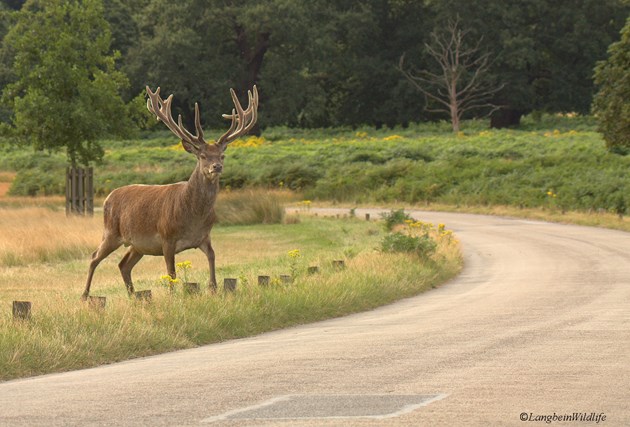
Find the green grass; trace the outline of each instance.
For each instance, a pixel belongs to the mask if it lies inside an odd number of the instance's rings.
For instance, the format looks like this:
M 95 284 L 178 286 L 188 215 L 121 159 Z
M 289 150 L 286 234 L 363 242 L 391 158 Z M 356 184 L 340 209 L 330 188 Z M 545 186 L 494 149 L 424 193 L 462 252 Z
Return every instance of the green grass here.
M 187 296 L 178 288 L 174 294 L 158 283 L 163 261 L 155 256 L 143 259 L 134 271 L 137 289 L 153 289 L 152 304 L 143 304 L 127 298 L 116 268 L 120 252 L 105 260 L 97 270 L 92 294 L 107 296 L 107 307 L 103 310 L 94 310 L 78 301 L 88 260 L 84 259 L 19 267 L 3 267 L 0 276 L 0 378 L 4 380 L 40 374 L 70 370 L 257 334 L 271 330 L 365 310 L 416 294 L 435 286 L 455 275 L 461 267 L 461 257 L 455 240 L 442 240 L 436 253 L 428 261 L 409 254 L 382 253 L 376 249 L 386 233 L 382 224 L 351 219 L 338 220 L 306 217 L 287 225 L 223 226 L 212 233 L 217 254 L 219 279 L 236 276 L 239 280 L 236 292 Z M 191 260 L 190 279 L 206 284 L 208 278 L 203 258 L 199 251 L 188 251 L 178 255 L 178 261 Z M 9 304 L 13 300 L 30 300 L 33 304 L 32 320 L 28 321 L 13 321 Z M 289 274 L 293 269 L 295 276 L 293 284 L 281 284 L 277 278 L 282 274 Z M 257 275 L 270 275 L 273 282 L 267 287 L 257 286 Z M 333 269 L 331 262 L 343 258 L 346 268 L 342 270 Z M 320 274 L 309 275 L 306 268 L 311 265 L 320 265 Z M 299 257 L 290 257 L 287 252 L 299 249 Z
M 591 118 L 546 116 L 540 122 L 527 118 L 518 130 L 489 130 L 483 121 L 466 122 L 460 135 L 452 135 L 445 123 L 413 125 L 405 129 L 383 130 L 363 129 L 298 130 L 283 128 L 265 129 L 262 138 L 251 138 L 236 142 L 228 149 L 222 186 L 233 189 L 247 187 L 283 188 L 299 191 L 307 198 L 345 203 L 404 203 L 408 205 L 493 206 L 511 206 L 521 208 L 547 208 L 565 211 L 603 211 L 625 214 L 630 204 L 630 157 L 609 153 Z M 105 195 L 112 189 L 128 183 L 168 183 L 186 179 L 194 167 L 194 158 L 176 146 L 176 139 L 165 133 L 151 138 L 134 141 L 106 141 L 106 160 L 96 171 L 96 187 L 98 194 Z M 63 156 L 32 155 L 23 151 L 9 151 L 5 147 L 4 159 L 0 161 L 0 168 L 17 170 L 18 174 L 11 190 L 15 194 L 60 194 L 63 189 Z M 548 197 L 550 191 L 557 197 Z

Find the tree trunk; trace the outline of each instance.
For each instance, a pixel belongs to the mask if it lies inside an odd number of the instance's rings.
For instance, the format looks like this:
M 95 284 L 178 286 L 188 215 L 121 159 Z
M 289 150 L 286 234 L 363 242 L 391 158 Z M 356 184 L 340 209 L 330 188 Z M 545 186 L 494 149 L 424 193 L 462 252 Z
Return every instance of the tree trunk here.
M 236 43 L 238 47 L 241 59 L 245 62 L 245 69 L 241 81 L 241 90 L 244 92 L 251 89 L 257 82 L 263 63 L 264 56 L 269 47 L 271 33 L 267 31 L 261 31 L 254 35 L 255 43 L 252 44 L 244 27 L 235 21 L 234 27 L 236 38 Z M 261 134 L 258 121 L 249 133 L 258 136 Z
M 458 133 L 460 130 L 460 124 L 458 107 L 456 101 L 457 100 L 451 100 L 450 107 L 450 111 L 452 127 L 454 133 Z
M 492 113 L 491 117 L 490 128 L 497 128 L 516 127 L 520 125 L 520 120 L 523 114 L 522 110 L 513 109 L 508 107 L 500 109 Z

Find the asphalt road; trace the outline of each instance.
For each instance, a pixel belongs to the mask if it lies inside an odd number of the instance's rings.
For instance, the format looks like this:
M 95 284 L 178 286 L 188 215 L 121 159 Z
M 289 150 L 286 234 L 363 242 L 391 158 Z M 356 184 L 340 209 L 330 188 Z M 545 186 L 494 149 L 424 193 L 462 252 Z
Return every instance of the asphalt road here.
M 497 425 L 585 425 L 630 426 L 630 234 L 609 230 L 471 215 L 417 212 L 415 216 L 424 220 L 446 223 L 462 241 L 467 266 L 458 278 L 436 290 L 369 312 L 229 342 L 81 371 L 0 383 L 0 425 L 48 426 L 61 425 L 286 425 L 418 425 L 422 426 Z

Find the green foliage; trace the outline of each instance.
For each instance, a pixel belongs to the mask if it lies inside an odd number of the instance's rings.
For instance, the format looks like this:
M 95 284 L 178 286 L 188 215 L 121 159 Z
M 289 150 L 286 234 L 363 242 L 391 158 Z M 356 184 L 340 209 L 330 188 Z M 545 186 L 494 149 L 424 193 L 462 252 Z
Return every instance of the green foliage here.
M 604 61 L 599 62 L 595 70 L 595 83 L 600 87 L 593 101 L 593 110 L 599 122 L 599 129 L 603 134 L 607 146 L 610 151 L 622 154 L 630 154 L 630 25 L 629 17 L 621 33 L 621 40 L 610 45 L 608 52 L 608 58 Z
M 283 188 L 299 188 L 305 198 L 351 203 L 370 203 L 443 204 L 471 206 L 506 205 L 521 207 L 548 207 L 547 192 L 552 188 L 557 195 L 555 205 L 565 210 L 598 210 L 615 211 L 620 196 L 627 200 L 630 193 L 630 158 L 614 155 L 607 151 L 592 119 L 579 117 L 543 116 L 539 122 L 526 117 L 523 131 L 509 130 L 486 131 L 483 123 L 467 123 L 468 133 L 455 136 L 450 133 L 448 124 L 414 126 L 393 131 L 358 130 L 330 130 L 296 131 L 293 138 L 283 129 L 269 129 L 270 140 L 259 146 L 234 146 L 227 150 L 221 185 L 232 189 L 252 187 Z M 182 150 L 173 138 L 164 133 L 157 133 L 146 139 L 102 142 L 108 152 L 95 174 L 97 194 L 104 196 L 117 187 L 133 183 L 164 184 L 188 179 L 195 165 L 194 157 Z M 19 187 L 12 188 L 12 194 L 46 194 L 61 188 L 65 165 L 62 156 L 22 152 L 0 147 L 0 169 L 18 170 Z M 56 185 L 46 177 L 55 177 Z
M 472 29 L 471 40 L 483 39 L 481 50 L 495 58 L 487 78 L 507 84 L 493 102 L 507 107 L 502 113 L 517 120 L 528 111 L 588 111 L 593 91 L 592 70 L 595 62 L 604 58 L 606 47 L 614 40 L 630 9 L 626 0 L 583 0 L 559 3 L 549 0 L 531 0 L 526 8 L 516 1 L 483 0 L 472 2 L 467 0 L 421 1 L 366 0 L 359 2 L 324 0 L 297 2 L 285 0 L 251 0 L 247 2 L 146 0 L 131 2 L 120 0 L 28 0 L 19 13 L 20 0 L 13 0 L 10 6 L 0 10 L 0 36 L 9 31 L 0 65 L 0 89 L 21 77 L 7 67 L 15 54 L 24 58 L 24 70 L 54 69 L 42 75 L 38 92 L 14 87 L 0 107 L 0 120 L 18 119 L 17 107 L 28 110 L 31 122 L 24 121 L 18 136 L 48 148 L 65 147 L 61 138 L 50 138 L 51 131 L 64 132 L 70 158 L 82 163 L 102 155 L 91 134 L 118 133 L 118 129 L 139 121 L 136 101 L 125 109 L 121 101 L 110 94 L 121 94 L 126 103 L 144 92 L 145 85 L 161 86 L 165 94 L 175 93 L 173 114 L 182 114 L 185 123 L 192 126 L 194 102 L 200 102 L 203 125 L 218 128 L 225 125 L 220 116 L 232 107 L 227 87 L 235 87 L 240 94 L 256 82 L 261 90 L 260 126 L 322 127 L 371 125 L 377 128 L 440 118 L 426 109 L 424 98 L 413 91 L 395 67 L 403 52 L 419 64 L 429 63 L 423 44 L 429 41 L 429 34 L 444 22 L 459 16 L 463 27 Z M 114 67 L 110 48 L 120 52 L 119 68 Z M 44 122 L 41 115 L 56 114 L 60 120 Z M 89 102 L 70 101 L 70 95 L 91 98 Z M 23 38 L 22 47 L 15 44 L 16 34 Z M 41 127 L 60 123 L 49 132 Z M 56 101 L 44 103 L 47 93 Z M 95 107 L 95 97 L 102 101 Z
M 397 232 L 395 233 L 391 233 L 384 237 L 381 243 L 381 251 L 388 253 L 395 253 L 399 252 L 404 253 L 412 253 L 425 260 L 435 253 L 437 246 L 436 242 L 430 238 L 428 234 L 424 234 L 420 236 L 409 235 L 404 233 Z
M 397 225 L 403 224 L 408 220 L 413 220 L 402 208 L 398 210 L 392 210 L 389 212 L 385 212 L 380 215 L 384 221 L 384 225 L 386 230 L 390 231 Z
M 560 2 L 548 0 L 528 0 L 526 7 L 521 1 L 467 0 L 445 0 L 433 3 L 437 16 L 441 19 L 452 18 L 454 11 L 462 18 L 462 25 L 472 29 L 474 38 L 483 36 L 483 47 L 493 54 L 495 59 L 491 71 L 506 85 L 496 98 L 496 103 L 505 106 L 507 111 L 513 113 L 511 125 L 517 125 L 521 116 L 535 110 L 550 112 L 571 112 L 588 113 L 593 93 L 592 69 L 597 61 L 603 59 L 606 48 L 616 37 L 630 11 L 630 4 L 624 0 L 585 0 Z
M 103 8 L 100 0 L 28 0 L 16 16 L 16 21 L 4 40 L 4 48 L 12 57 L 12 70 L 15 80 L 4 88 L 2 100 L 13 111 L 11 134 L 22 143 L 33 144 L 37 149 L 54 151 L 65 147 L 69 162 L 86 164 L 101 159 L 104 153 L 97 139 L 109 135 L 121 135 L 127 133 L 131 127 L 128 109 L 119 96 L 120 90 L 128 84 L 126 77 L 114 67 L 118 55 L 110 53 L 110 33 L 108 24 L 103 17 Z

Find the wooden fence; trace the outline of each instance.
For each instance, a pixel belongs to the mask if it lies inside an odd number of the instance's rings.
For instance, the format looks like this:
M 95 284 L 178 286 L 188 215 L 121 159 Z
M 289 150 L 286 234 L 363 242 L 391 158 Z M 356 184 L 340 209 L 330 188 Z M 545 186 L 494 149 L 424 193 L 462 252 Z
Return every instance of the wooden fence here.
M 94 197 L 93 174 L 93 167 L 86 168 L 68 167 L 66 170 L 66 215 L 76 214 L 81 215 L 87 215 L 92 216 L 94 211 Z

